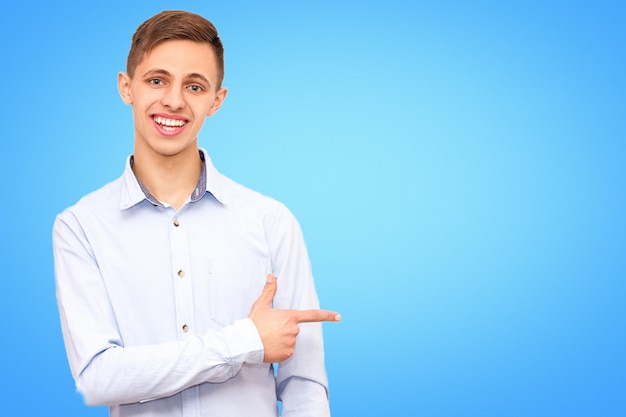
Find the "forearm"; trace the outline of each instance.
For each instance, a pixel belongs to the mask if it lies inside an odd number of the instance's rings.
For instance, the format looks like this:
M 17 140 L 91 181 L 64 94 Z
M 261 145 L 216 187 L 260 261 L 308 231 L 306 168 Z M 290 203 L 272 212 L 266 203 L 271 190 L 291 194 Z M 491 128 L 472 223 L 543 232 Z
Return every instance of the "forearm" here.
M 202 336 L 193 336 L 184 341 L 170 342 L 157 345 L 130 347 L 111 347 L 93 358 L 89 365 L 76 377 L 77 387 L 88 405 L 109 405 L 141 402 L 170 396 L 187 388 L 205 382 L 223 382 L 237 375 L 244 363 L 261 363 L 263 359 L 263 349 L 253 324 L 249 320 L 245 319 L 216 331 L 212 331 Z

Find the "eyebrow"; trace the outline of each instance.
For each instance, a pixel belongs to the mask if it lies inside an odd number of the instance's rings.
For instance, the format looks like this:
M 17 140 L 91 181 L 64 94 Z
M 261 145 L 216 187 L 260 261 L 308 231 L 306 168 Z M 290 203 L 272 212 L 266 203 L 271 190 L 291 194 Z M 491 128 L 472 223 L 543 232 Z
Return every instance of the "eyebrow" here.
M 213 88 L 213 85 L 210 80 L 206 78 L 206 77 L 199 73 L 191 73 L 184 78 L 189 79 L 194 79 L 202 81 L 207 84 L 209 88 Z

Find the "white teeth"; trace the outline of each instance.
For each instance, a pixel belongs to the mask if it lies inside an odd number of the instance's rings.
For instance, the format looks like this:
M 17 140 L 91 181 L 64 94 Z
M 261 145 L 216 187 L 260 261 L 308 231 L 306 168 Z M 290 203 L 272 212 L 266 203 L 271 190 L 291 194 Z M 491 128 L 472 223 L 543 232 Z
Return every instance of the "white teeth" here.
M 185 125 L 187 123 L 183 120 L 175 119 L 169 119 L 158 116 L 156 116 L 155 118 L 154 116 L 154 121 L 158 124 L 169 127 L 181 127 Z

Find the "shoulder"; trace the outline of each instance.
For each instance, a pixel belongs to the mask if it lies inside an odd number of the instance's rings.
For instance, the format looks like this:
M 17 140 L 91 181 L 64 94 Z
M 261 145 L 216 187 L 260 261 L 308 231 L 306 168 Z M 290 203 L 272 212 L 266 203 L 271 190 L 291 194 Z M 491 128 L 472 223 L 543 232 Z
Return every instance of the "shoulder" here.
M 250 204 L 265 207 L 275 207 L 283 204 L 275 199 L 250 188 L 224 175 L 220 174 L 220 181 L 222 185 L 223 198 L 225 203 L 229 205 L 246 205 Z
M 223 201 L 227 206 L 239 207 L 243 208 L 245 207 L 256 208 L 257 210 L 273 212 L 274 211 L 281 211 L 290 212 L 284 203 L 272 197 L 250 188 L 224 175 L 220 174 L 220 182 L 222 183 Z
M 216 196 L 227 210 L 238 213 L 244 217 L 251 219 L 256 219 L 262 221 L 266 228 L 272 229 L 286 227 L 290 228 L 298 222 L 295 217 L 288 207 L 282 202 L 272 197 L 252 189 L 222 174 L 218 174 L 220 185 L 220 197 Z
M 259 212 L 273 211 L 282 209 L 283 204 L 270 196 L 265 195 L 246 186 L 221 173 L 213 164 L 211 158 L 205 150 L 201 150 L 203 153 L 206 166 L 206 180 L 207 191 L 211 193 L 225 208 L 233 210 L 253 210 Z
M 116 209 L 119 211 L 120 201 L 122 190 L 122 178 L 118 178 L 91 192 L 85 195 L 72 205 L 63 210 L 57 217 L 58 220 L 60 218 L 73 217 L 78 219 L 86 217 L 96 217 L 102 213 Z

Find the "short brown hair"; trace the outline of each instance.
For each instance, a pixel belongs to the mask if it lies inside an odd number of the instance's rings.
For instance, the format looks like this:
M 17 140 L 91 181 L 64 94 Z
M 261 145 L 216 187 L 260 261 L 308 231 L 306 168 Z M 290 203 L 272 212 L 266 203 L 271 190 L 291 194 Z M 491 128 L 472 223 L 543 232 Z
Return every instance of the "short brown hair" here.
M 133 36 L 130 50 L 127 59 L 127 73 L 132 78 L 136 68 L 146 54 L 150 53 L 157 45 L 169 40 L 189 40 L 209 44 L 214 52 L 217 63 L 217 88 L 220 89 L 224 76 L 224 49 L 216 28 L 210 21 L 199 15 L 185 11 L 163 11 L 142 23 L 137 29 Z

